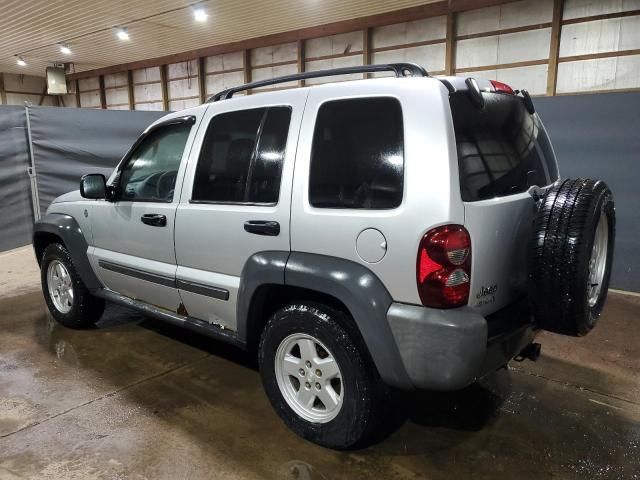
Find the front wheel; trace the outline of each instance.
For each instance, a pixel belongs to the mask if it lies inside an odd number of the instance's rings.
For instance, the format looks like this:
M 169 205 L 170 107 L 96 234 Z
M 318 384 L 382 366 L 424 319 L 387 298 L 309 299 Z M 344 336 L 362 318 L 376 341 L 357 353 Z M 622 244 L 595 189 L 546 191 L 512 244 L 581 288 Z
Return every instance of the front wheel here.
M 41 262 L 41 280 L 44 297 L 51 315 L 61 324 L 67 327 L 79 329 L 89 327 L 99 320 L 104 310 L 105 304 L 103 299 L 92 296 L 82 281 L 75 269 L 68 251 L 63 244 L 53 243 L 46 247 Z
M 395 416 L 384 414 L 383 409 L 392 407 L 390 390 L 382 383 L 376 370 L 367 354 L 345 327 L 350 320 L 345 314 L 323 305 L 301 304 L 291 304 L 277 311 L 269 320 L 262 334 L 259 349 L 260 372 L 267 395 L 278 414 L 293 431 L 305 439 L 329 448 L 344 449 L 362 446 L 379 437 L 384 431 L 383 422 Z

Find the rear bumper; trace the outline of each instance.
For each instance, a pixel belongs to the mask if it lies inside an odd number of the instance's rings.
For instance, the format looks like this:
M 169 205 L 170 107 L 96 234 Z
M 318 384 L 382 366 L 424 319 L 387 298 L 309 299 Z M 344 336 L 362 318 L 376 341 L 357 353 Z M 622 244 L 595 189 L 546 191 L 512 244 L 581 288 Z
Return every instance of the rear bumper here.
M 387 313 L 387 318 L 392 331 L 408 376 L 416 389 L 443 390 L 455 390 L 463 388 L 485 375 L 504 365 L 521 351 L 523 347 L 532 341 L 535 334 L 525 302 L 512 305 L 486 318 L 476 312 L 470 307 L 448 310 L 433 309 L 414 305 L 393 303 Z

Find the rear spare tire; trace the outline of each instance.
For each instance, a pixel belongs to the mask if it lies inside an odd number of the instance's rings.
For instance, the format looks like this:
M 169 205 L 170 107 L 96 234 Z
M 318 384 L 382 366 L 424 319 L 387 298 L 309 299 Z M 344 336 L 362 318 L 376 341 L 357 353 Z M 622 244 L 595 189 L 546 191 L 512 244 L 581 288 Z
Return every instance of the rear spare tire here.
M 602 311 L 608 290 L 615 238 L 615 213 L 612 193 L 604 182 L 584 179 L 562 181 L 550 188 L 541 201 L 534 225 L 529 266 L 529 294 L 536 323 L 540 328 L 565 335 L 580 336 L 587 334 L 595 325 Z

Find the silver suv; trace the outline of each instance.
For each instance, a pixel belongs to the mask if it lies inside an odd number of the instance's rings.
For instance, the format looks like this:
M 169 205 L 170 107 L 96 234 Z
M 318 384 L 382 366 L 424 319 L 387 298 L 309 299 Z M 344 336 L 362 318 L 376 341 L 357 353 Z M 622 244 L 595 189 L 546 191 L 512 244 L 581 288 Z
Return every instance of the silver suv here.
M 518 92 L 499 82 L 457 77 L 433 78 L 415 64 L 389 64 L 304 73 L 240 86 L 217 94 L 204 105 L 168 115 L 148 127 L 107 180 L 101 175 L 85 175 L 78 191 L 58 197 L 35 227 L 33 242 L 42 273 L 43 292 L 51 314 L 63 325 L 84 329 L 100 319 L 106 300 L 132 307 L 148 315 L 242 347 L 257 354 L 265 390 L 276 411 L 294 432 L 316 443 L 335 448 L 352 448 L 373 441 L 390 427 L 392 401 L 398 391 L 418 389 L 452 390 L 462 388 L 518 356 L 536 359 L 540 345 L 531 343 L 538 328 L 571 335 L 585 335 L 595 324 L 607 295 L 615 220 L 611 193 L 601 181 L 560 180 L 549 138 L 526 91 Z M 326 76 L 387 71 L 394 76 L 243 95 L 234 94 L 275 84 Z

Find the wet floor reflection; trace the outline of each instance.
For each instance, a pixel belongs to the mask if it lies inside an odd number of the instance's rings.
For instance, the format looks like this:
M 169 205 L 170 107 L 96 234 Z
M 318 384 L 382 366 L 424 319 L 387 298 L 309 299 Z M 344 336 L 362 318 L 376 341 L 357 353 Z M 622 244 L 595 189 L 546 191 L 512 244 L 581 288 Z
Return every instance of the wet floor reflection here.
M 640 472 L 640 406 L 632 401 L 634 391 L 619 382 L 615 396 L 574 385 L 569 381 L 586 379 L 605 390 L 609 378 L 602 366 L 573 363 L 562 357 L 544 357 L 534 369 L 522 363 L 509 370 L 501 370 L 458 393 L 419 392 L 403 395 L 399 401 L 400 425 L 386 439 L 366 449 L 350 452 L 333 452 L 303 441 L 291 433 L 275 415 L 264 394 L 254 359 L 237 349 L 143 317 L 125 309 L 110 306 L 103 320 L 91 331 L 74 331 L 59 326 L 46 314 L 39 293 L 0 301 L 0 472 L 1 479 L 6 470 L 27 477 L 60 478 L 218 478 L 331 479 L 376 478 L 412 479 L 479 478 L 541 478 L 638 479 Z M 603 318 L 600 328 L 616 328 L 617 318 Z M 634 355 L 635 349 L 620 345 L 621 350 Z

